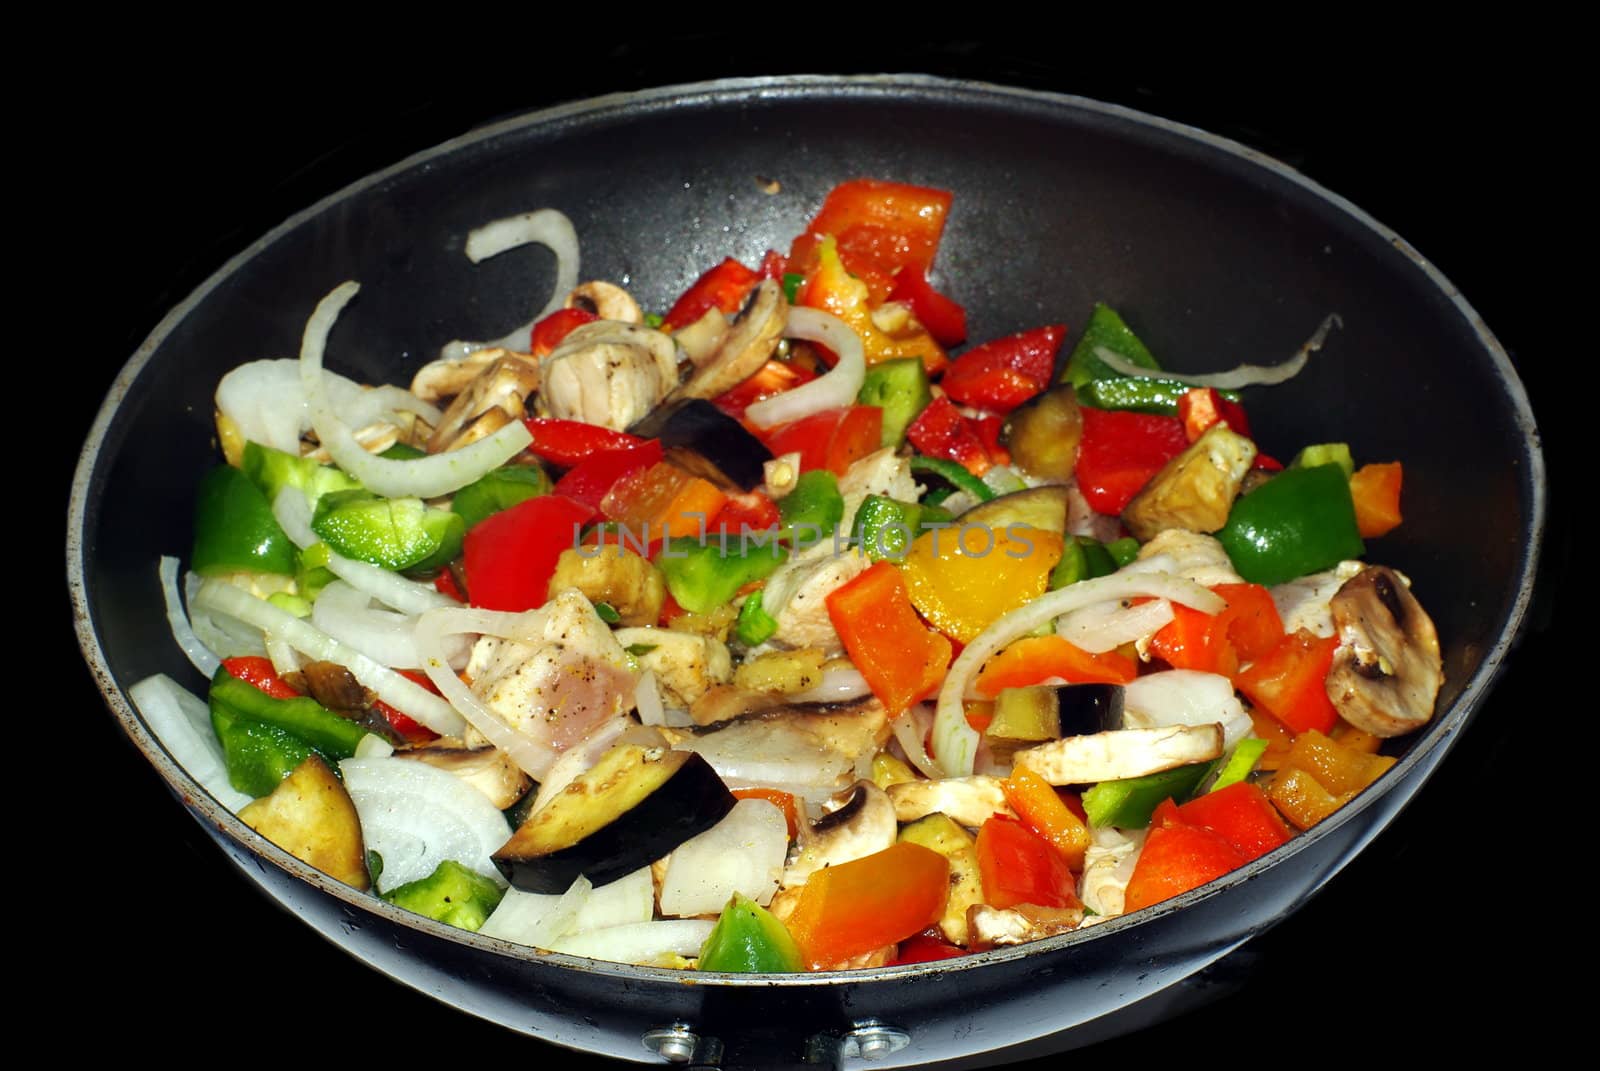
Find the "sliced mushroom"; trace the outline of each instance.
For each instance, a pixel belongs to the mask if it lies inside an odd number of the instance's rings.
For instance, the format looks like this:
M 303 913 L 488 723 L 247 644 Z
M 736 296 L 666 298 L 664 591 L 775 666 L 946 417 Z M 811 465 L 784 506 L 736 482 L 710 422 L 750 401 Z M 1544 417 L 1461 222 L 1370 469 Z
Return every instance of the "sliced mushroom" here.
M 596 315 L 600 320 L 637 324 L 643 322 L 643 314 L 638 304 L 625 289 L 607 281 L 594 280 L 580 284 L 569 293 L 564 303 L 564 308 L 581 310 Z
M 460 747 L 426 746 L 394 752 L 397 758 L 418 761 L 444 770 L 460 778 L 481 791 L 497 809 L 503 810 L 512 806 L 528 791 L 532 783 L 507 754 L 491 746 L 472 748 Z
M 712 398 L 727 391 L 758 371 L 774 353 L 787 323 L 788 304 L 778 282 L 768 279 L 758 286 L 752 299 L 718 349 L 672 394 L 670 398 Z
M 850 862 L 887 849 L 895 843 L 898 830 L 894 806 L 881 788 L 869 781 L 862 780 L 855 783 L 840 806 L 824 816 L 801 833 L 801 846 L 794 860 L 785 869 L 781 883 L 786 887 L 801 885 L 817 870 Z
M 900 822 L 911 823 L 933 813 L 944 813 L 962 825 L 973 828 L 981 827 L 994 814 L 1015 816 L 1007 802 L 999 779 L 984 774 L 933 781 L 921 780 L 893 785 L 886 791 Z
M 537 402 L 542 413 L 552 417 L 578 420 L 622 431 L 658 406 L 678 382 L 677 345 L 664 333 L 638 325 L 602 320 L 576 328 L 541 363 L 543 386 Z
M 1220 724 L 1117 730 L 1065 738 L 1017 752 L 1014 761 L 1054 785 L 1089 784 L 1142 776 L 1221 757 L 1225 735 Z
M 419 398 L 434 405 L 441 405 L 465 391 L 472 381 L 498 359 L 513 351 L 497 347 L 477 349 L 463 358 L 436 360 L 424 366 L 415 375 L 411 384 L 411 392 Z
M 451 403 L 427 443 L 427 452 L 438 453 L 461 448 L 490 434 L 525 415 L 527 397 L 540 386 L 539 366 L 530 358 L 500 349 L 499 355 L 484 368 Z
M 710 361 L 717 353 L 728 336 L 730 325 L 726 315 L 713 306 L 699 319 L 673 332 L 673 337 L 683 349 L 690 362 L 698 369 Z
M 1384 566 L 1369 566 L 1346 582 L 1329 602 L 1340 643 L 1325 683 L 1327 694 L 1343 718 L 1357 728 L 1384 738 L 1406 734 L 1430 722 L 1443 681 L 1442 660 L 1435 626 L 1400 575 Z

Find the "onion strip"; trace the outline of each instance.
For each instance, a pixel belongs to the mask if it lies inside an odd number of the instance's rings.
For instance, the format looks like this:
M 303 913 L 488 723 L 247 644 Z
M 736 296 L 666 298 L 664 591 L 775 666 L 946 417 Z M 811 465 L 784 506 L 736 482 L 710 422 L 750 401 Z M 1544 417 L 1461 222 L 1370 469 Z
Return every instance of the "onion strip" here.
M 241 620 L 317 659 L 339 663 L 347 667 L 359 682 L 376 693 L 379 698 L 440 735 L 460 736 L 465 727 L 462 717 L 443 699 L 361 653 L 327 635 L 309 623 L 224 581 L 213 579 L 203 583 L 196 599 L 197 604 Z
M 207 704 L 163 674 L 156 674 L 137 682 L 128 689 L 128 694 L 142 718 L 160 744 L 184 770 L 223 806 L 236 813 L 251 801 L 252 797 L 233 788 L 228 779 L 223 752 L 211 727 Z
M 790 308 L 784 336 L 823 343 L 837 355 L 838 361 L 830 371 L 807 383 L 749 406 L 746 411 L 747 420 L 759 427 L 767 428 L 826 410 L 854 404 L 865 378 L 864 347 L 858 335 L 844 322 L 831 314 L 808 308 Z
M 1331 328 L 1344 326 L 1338 314 L 1331 314 L 1324 319 L 1311 337 L 1288 359 L 1276 365 L 1266 366 L 1243 364 L 1224 372 L 1205 374 L 1187 374 L 1146 368 L 1135 364 L 1103 346 L 1095 346 L 1094 353 L 1112 370 L 1129 377 L 1173 380 L 1194 386 L 1232 389 L 1260 385 L 1275 385 L 1293 378 L 1304 368 L 1310 354 L 1321 349 Z
M 197 671 L 208 679 L 214 676 L 221 663 L 219 657 L 198 638 L 191 625 L 183 604 L 178 585 L 179 562 L 175 557 L 164 556 L 159 559 L 158 574 L 160 578 L 168 623 L 175 641 Z
M 571 220 L 558 210 L 547 208 L 493 221 L 469 233 L 464 251 L 469 260 L 476 264 L 512 249 L 531 244 L 542 244 L 551 250 L 556 259 L 555 283 L 552 294 L 542 309 L 527 323 L 519 326 L 500 339 L 489 342 L 452 341 L 441 348 L 441 358 L 448 360 L 460 359 L 477 350 L 494 347 L 502 347 L 521 352 L 526 350 L 531 329 L 537 322 L 563 306 L 566 296 L 577 286 L 580 257 L 579 239 Z
M 1208 614 L 1218 613 L 1227 605 L 1221 597 L 1191 581 L 1167 574 L 1121 573 L 1084 581 L 1046 594 L 999 618 L 967 645 L 949 669 L 938 696 L 932 739 L 934 759 L 947 777 L 971 775 L 980 735 L 967 724 L 962 703 L 972 679 L 985 661 L 1009 643 L 1060 616 L 1089 605 L 1115 599 L 1149 596 L 1168 599 Z
M 375 456 L 360 445 L 347 423 L 330 406 L 322 374 L 324 353 L 328 336 L 343 307 L 360 291 L 359 283 L 347 280 L 322 299 L 306 323 L 300 356 L 301 380 L 317 437 L 334 462 L 378 496 L 434 498 L 458 490 L 512 459 L 532 442 L 532 435 L 521 421 L 512 421 L 500 430 L 462 449 L 411 460 L 394 460 Z

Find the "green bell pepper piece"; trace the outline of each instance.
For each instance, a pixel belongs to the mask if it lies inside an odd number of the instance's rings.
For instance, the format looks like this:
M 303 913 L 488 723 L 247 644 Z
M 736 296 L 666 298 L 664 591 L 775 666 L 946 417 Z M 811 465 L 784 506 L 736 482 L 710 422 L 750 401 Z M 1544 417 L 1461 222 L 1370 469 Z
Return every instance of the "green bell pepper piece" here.
M 461 515 L 446 510 L 430 509 L 418 497 L 385 498 L 364 490 L 347 490 L 326 493 L 319 499 L 311 523 L 312 530 L 335 551 L 345 556 L 393 570 L 436 567 L 459 555 L 466 527 Z
M 298 550 L 276 521 L 267 498 L 241 470 L 224 465 L 213 469 L 202 478 L 197 494 L 190 568 L 203 577 L 243 571 L 293 576 L 297 572 Z
M 501 901 L 504 892 L 494 881 L 452 860 L 445 860 L 427 877 L 401 885 L 382 894 L 382 899 L 402 908 L 455 927 L 474 932 L 479 930 Z
M 1209 790 L 1213 792 L 1241 781 L 1251 773 L 1267 750 L 1268 742 L 1261 738 L 1249 737 L 1239 743 L 1219 771 Z
M 777 629 L 777 621 L 762 609 L 761 591 L 757 591 L 750 594 L 742 606 L 734 627 L 735 636 L 739 643 L 749 647 L 754 647 L 770 639 Z
M 380 457 L 390 460 L 417 460 L 428 456 L 426 451 L 410 445 L 398 442 L 380 453 Z
M 1179 804 L 1187 801 L 1210 772 L 1216 768 L 1216 762 L 1201 762 L 1139 777 L 1101 782 L 1083 793 L 1082 804 L 1091 826 L 1131 829 L 1148 827 L 1154 809 L 1164 800 L 1171 798 Z
M 339 578 L 328 567 L 332 553 L 326 543 L 317 542 L 303 549 L 300 554 L 299 565 L 295 580 L 298 593 L 304 598 L 313 602 L 326 585 Z
M 779 501 L 780 527 L 779 538 L 788 543 L 810 545 L 831 538 L 842 519 L 844 503 L 834 474 L 826 470 L 816 469 L 801 474 L 792 490 Z
M 310 698 L 278 699 L 231 675 L 225 667 L 220 667 L 211 682 L 208 703 L 214 715 L 220 709 L 237 720 L 254 722 L 280 729 L 293 735 L 321 754 L 334 766 L 339 759 L 352 757 L 360 740 L 368 734 L 368 730 L 360 724 L 331 711 Z
M 784 272 L 781 279 L 781 285 L 787 302 L 792 305 L 796 302 L 799 290 L 805 279 L 804 274 L 800 273 Z
M 1308 468 L 1329 464 L 1338 465 L 1344 472 L 1347 480 L 1355 473 L 1355 464 L 1348 444 L 1341 442 L 1310 445 L 1305 447 L 1296 454 L 1288 468 Z
M 957 462 L 947 459 L 913 455 L 909 461 L 910 470 L 917 474 L 933 476 L 943 480 L 957 491 L 965 491 L 979 501 L 990 501 L 996 494 L 983 481 Z M 923 498 L 924 504 L 937 504 L 944 496 L 930 500 L 931 492 Z
M 1358 531 L 1348 480 L 1339 465 L 1334 464 L 1285 470 L 1235 501 L 1224 528 L 1215 533 L 1243 580 L 1269 586 L 1332 567 L 1342 560 L 1361 558 L 1365 548 Z
M 882 411 L 882 429 L 880 445 L 898 447 L 904 443 L 907 429 L 917 416 L 933 399 L 926 369 L 920 358 L 910 357 L 882 361 L 868 368 L 857 398 L 859 404 L 879 407 Z
M 1065 540 L 1062 557 L 1053 570 L 1050 579 L 1050 590 L 1055 590 L 1080 581 L 1109 575 L 1117 570 L 1118 565 L 1104 545 L 1091 537 L 1075 536 Z
M 324 494 L 331 491 L 362 489 L 360 482 L 334 466 L 322 464 L 311 458 L 287 453 L 253 442 L 247 442 L 242 453 L 241 467 L 246 476 L 260 489 L 271 504 L 282 489 L 290 486 L 300 489 L 312 505 Z M 398 444 L 390 450 L 401 449 Z
M 212 704 L 210 712 L 211 724 L 221 746 L 229 782 L 236 790 L 257 798 L 268 795 L 310 755 L 319 753 L 304 741 L 281 728 L 237 717 L 227 708 Z
M 1103 347 L 1141 367 L 1159 371 L 1160 366 L 1154 357 L 1114 310 L 1102 303 L 1096 303 L 1083 334 L 1074 347 L 1057 382 L 1069 382 L 1080 389 L 1093 380 L 1116 378 L 1121 374 L 1112 370 L 1095 352 L 1096 348 Z
M 450 509 L 462 518 L 467 531 L 489 516 L 550 491 L 551 483 L 543 469 L 537 465 L 505 465 L 455 492 Z
M 734 893 L 700 951 L 698 965 L 699 970 L 739 973 L 794 973 L 805 969 L 798 945 L 780 921 L 769 912 L 742 894 Z
M 1191 385 L 1175 380 L 1121 377 L 1091 380 L 1077 388 L 1077 397 L 1081 404 L 1101 409 L 1127 410 L 1164 415 L 1176 415 L 1179 398 L 1191 389 Z M 1217 394 L 1229 401 L 1238 402 L 1241 398 L 1237 391 L 1219 390 Z
M 721 539 L 709 535 L 703 543 L 697 536 L 676 537 L 665 544 L 656 562 L 675 601 L 689 612 L 704 613 L 730 602 L 744 585 L 770 576 L 786 559 L 786 551 L 768 536 L 760 533 L 743 541 L 737 534 Z

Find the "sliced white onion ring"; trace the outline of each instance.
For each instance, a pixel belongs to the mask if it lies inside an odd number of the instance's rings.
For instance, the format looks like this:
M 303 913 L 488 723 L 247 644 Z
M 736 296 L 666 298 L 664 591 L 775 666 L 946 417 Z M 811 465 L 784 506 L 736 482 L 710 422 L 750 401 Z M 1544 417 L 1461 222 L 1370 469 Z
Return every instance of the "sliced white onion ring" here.
M 1120 600 L 1082 608 L 1057 620 L 1055 626 L 1056 633 L 1081 649 L 1091 653 L 1104 653 L 1151 636 L 1173 620 L 1175 614 L 1169 601 L 1160 599 L 1125 607 Z
M 1156 378 L 1173 380 L 1194 386 L 1224 389 L 1236 389 L 1249 386 L 1278 384 L 1293 378 L 1304 368 L 1310 354 L 1321 349 L 1331 328 L 1344 326 L 1338 314 L 1330 314 L 1321 323 L 1315 332 L 1289 359 L 1272 366 L 1243 364 L 1225 372 L 1206 374 L 1187 374 L 1161 370 L 1153 370 L 1133 363 L 1104 346 L 1095 346 L 1094 353 L 1111 369 L 1123 375 L 1138 378 Z
M 436 498 L 465 486 L 512 459 L 533 441 L 523 422 L 514 420 L 498 431 L 462 449 L 411 460 L 386 459 L 369 453 L 355 438 L 351 428 L 330 405 L 322 376 L 324 352 L 328 335 L 341 310 L 360 289 L 355 281 L 344 282 L 321 300 L 307 322 L 302 339 L 300 368 L 302 382 L 316 435 L 335 463 L 373 492 L 386 497 Z
M 393 756 L 344 759 L 339 765 L 344 783 L 356 808 L 366 846 L 383 857 L 383 865 L 378 884 L 384 890 L 427 877 L 448 858 L 504 886 L 506 882 L 490 858 L 511 835 L 505 818 L 480 790 L 455 775 L 422 762 L 407 761 Z
M 971 681 L 984 662 L 1007 644 L 1055 618 L 1083 607 L 1110 600 L 1146 596 L 1164 598 L 1212 615 L 1227 606 L 1223 598 L 1186 579 L 1155 573 L 1120 573 L 1081 582 L 1048 593 L 999 618 L 972 641 L 950 667 L 938 696 L 933 733 L 933 756 L 946 777 L 971 775 L 980 735 L 967 724 L 962 703 Z
M 530 244 L 543 244 L 556 256 L 556 276 L 553 292 L 542 309 L 527 323 L 516 328 L 500 339 L 488 342 L 452 341 L 441 348 L 441 357 L 448 360 L 459 359 L 479 349 L 501 347 L 521 352 L 526 351 L 531 330 L 538 321 L 562 307 L 567 294 L 577 285 L 580 255 L 578 235 L 570 219 L 558 210 L 548 208 L 494 221 L 470 232 L 465 245 L 466 256 L 475 264 L 514 248 Z
M 166 676 L 157 674 L 140 681 L 128 689 L 129 696 L 156 738 L 178 764 L 222 805 L 235 812 L 251 802 L 252 797 L 233 788 L 228 779 L 223 753 L 211 726 L 207 704 Z
M 830 371 L 810 382 L 749 406 L 745 415 L 750 422 L 764 428 L 799 419 L 817 412 L 853 404 L 864 382 L 865 370 L 864 348 L 860 338 L 848 325 L 833 315 L 811 308 L 790 308 L 785 333 L 787 337 L 805 339 L 822 343 L 837 355 L 838 361 Z
M 178 584 L 179 561 L 174 557 L 164 556 L 159 559 L 158 572 L 161 583 L 167 619 L 175 641 L 197 671 L 208 679 L 214 676 L 221 663 L 219 657 L 199 639 L 191 625 L 183 604 Z
M 318 660 L 335 662 L 346 666 L 361 684 L 375 692 L 380 699 L 440 735 L 460 736 L 465 727 L 462 717 L 443 699 L 284 610 L 220 580 L 206 580 L 195 599 L 197 605 L 210 608 L 251 625 Z

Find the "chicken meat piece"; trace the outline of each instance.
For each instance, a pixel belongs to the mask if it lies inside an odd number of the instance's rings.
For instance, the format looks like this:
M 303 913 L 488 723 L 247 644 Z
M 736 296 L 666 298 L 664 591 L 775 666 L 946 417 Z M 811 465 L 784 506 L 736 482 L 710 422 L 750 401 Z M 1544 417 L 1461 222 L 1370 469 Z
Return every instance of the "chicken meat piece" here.
M 641 651 L 635 655 L 641 669 L 653 672 L 664 703 L 668 706 L 686 709 L 715 685 L 728 683 L 733 677 L 732 659 L 727 646 L 713 636 L 693 634 L 655 627 L 621 628 L 614 633 L 615 640 L 624 647 Z
M 544 383 L 537 404 L 542 414 L 555 418 L 577 420 L 621 431 L 654 410 L 678 385 L 677 346 L 668 335 L 639 325 L 598 320 L 575 329 L 540 364 Z

